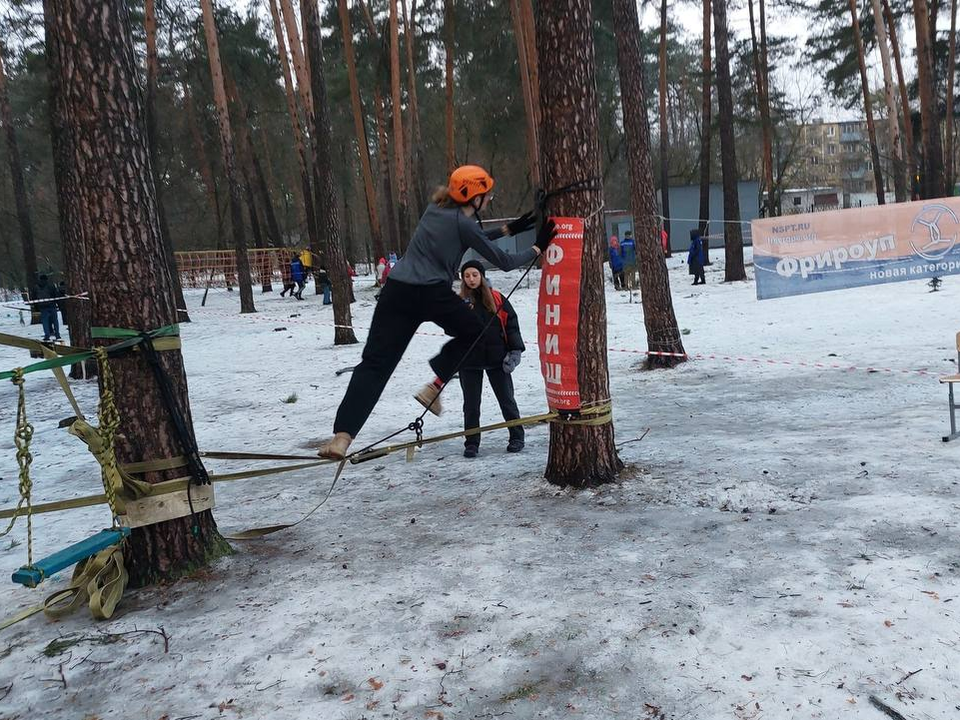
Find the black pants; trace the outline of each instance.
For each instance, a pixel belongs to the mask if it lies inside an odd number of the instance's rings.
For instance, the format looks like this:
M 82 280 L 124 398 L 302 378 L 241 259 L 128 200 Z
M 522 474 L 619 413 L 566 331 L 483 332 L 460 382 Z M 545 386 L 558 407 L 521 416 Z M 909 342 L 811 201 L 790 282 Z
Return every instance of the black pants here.
M 622 269 L 619 271 L 612 271 L 613 282 L 615 290 L 619 290 L 626 289 L 625 284 L 624 273 Z
M 698 265 L 694 264 L 690 266 L 694 275 L 694 284 L 705 284 L 705 271 L 703 265 Z
M 439 354 L 430 360 L 431 367 L 438 378 L 445 382 L 453 376 L 470 347 L 482 331 L 483 326 L 475 313 L 445 283 L 421 286 L 407 284 L 389 279 L 380 294 L 360 363 L 353 372 L 347 391 L 339 407 L 334 426 L 334 432 L 345 432 L 354 437 L 358 434 L 372 411 L 413 336 L 422 322 L 434 322 L 454 338 L 443 346 Z
M 512 376 L 499 368 L 485 369 L 461 369 L 458 374 L 463 395 L 464 429 L 470 429 L 480 427 L 482 388 L 484 371 L 486 373 L 499 404 L 504 420 L 513 420 L 521 417 L 515 400 Z M 524 430 L 522 426 L 509 427 L 510 440 L 524 441 Z M 465 436 L 465 447 L 477 447 L 480 443 L 480 433 Z

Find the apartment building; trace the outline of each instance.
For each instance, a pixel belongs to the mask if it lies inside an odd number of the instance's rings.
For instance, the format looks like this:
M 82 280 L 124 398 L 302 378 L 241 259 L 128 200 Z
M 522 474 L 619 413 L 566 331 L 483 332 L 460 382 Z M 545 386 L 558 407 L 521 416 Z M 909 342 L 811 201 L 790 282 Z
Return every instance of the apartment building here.
M 866 120 L 857 120 L 838 122 L 825 122 L 819 119 L 800 128 L 800 146 L 792 184 L 808 187 L 835 187 L 842 197 L 876 194 L 873 162 L 871 157 Z M 880 132 L 885 120 L 876 118 L 878 146 L 886 192 L 892 190 L 890 175 L 891 162 L 885 133 Z

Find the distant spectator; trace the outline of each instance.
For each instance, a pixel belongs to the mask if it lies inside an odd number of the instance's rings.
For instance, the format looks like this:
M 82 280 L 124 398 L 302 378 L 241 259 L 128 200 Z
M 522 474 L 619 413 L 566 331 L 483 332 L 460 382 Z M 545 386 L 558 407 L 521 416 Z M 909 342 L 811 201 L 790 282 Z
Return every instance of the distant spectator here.
M 377 284 L 381 286 L 385 283 L 386 278 L 385 273 L 387 267 L 385 258 L 381 257 L 378 262 L 376 266 L 375 276 Z
M 660 233 L 661 244 L 663 253 L 666 255 L 668 254 L 670 249 L 669 242 L 669 236 L 665 228 L 662 227 Z
M 296 285 L 292 277 L 292 257 L 291 262 L 281 262 L 281 268 L 280 268 L 283 287 L 280 295 L 283 297 L 289 292 L 292 298 L 295 294 Z
M 294 254 L 291 259 L 290 266 L 291 278 L 298 288 L 292 296 L 299 300 L 302 300 L 302 293 L 306 284 L 306 272 L 300 256 Z
M 623 271 L 626 284 L 626 288 L 632 290 L 637 288 L 637 262 L 635 244 L 632 231 L 627 230 L 624 234 L 624 237 L 620 244 L 620 253 L 623 265 Z
M 396 265 L 398 261 L 398 255 L 394 252 L 389 253 L 389 265 L 391 269 Z
M 324 266 L 320 265 L 316 275 L 316 280 L 323 294 L 323 305 L 328 305 L 332 304 L 331 293 L 332 287 L 328 273 Z
M 58 287 L 48 282 L 48 276 L 42 273 L 38 279 L 38 284 L 33 288 L 32 300 L 39 301 L 36 306 L 39 311 L 44 334 L 43 340 L 48 341 L 52 339 L 60 340 L 57 300 L 53 300 L 59 296 Z
M 616 236 L 612 236 L 610 240 L 608 251 L 609 251 L 609 261 L 615 290 L 621 290 L 625 289 L 624 280 L 624 268 L 623 261 L 620 254 L 620 246 Z
M 705 256 L 702 238 L 698 229 L 694 229 L 689 232 L 691 240 L 688 255 L 687 261 L 689 268 L 689 274 L 695 275 L 693 285 L 705 284 L 705 277 L 704 268 Z

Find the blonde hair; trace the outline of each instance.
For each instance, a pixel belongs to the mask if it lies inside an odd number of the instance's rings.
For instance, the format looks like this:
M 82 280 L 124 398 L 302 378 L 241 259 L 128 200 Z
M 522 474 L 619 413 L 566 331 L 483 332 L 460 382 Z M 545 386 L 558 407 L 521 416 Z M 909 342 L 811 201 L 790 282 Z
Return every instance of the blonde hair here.
M 497 306 L 491 287 L 481 272 L 481 284 L 475 289 L 471 289 L 461 277 L 460 293 L 460 297 L 468 301 L 474 306 L 479 302 L 492 314 L 496 314 L 501 308 Z
M 447 186 L 437 186 L 437 187 L 431 197 L 431 202 L 441 207 L 451 207 L 456 206 L 459 204 L 451 197 Z

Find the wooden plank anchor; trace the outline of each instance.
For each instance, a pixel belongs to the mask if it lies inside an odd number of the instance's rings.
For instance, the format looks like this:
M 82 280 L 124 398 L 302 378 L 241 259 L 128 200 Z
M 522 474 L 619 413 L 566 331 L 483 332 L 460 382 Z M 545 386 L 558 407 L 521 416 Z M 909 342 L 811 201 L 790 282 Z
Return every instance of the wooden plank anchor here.
M 194 485 L 189 488 L 189 499 L 187 489 L 125 501 L 125 514 L 118 517 L 124 528 L 136 528 L 191 515 L 191 502 L 194 513 L 215 508 L 214 487 L 212 483 L 203 485 Z
M 32 566 L 23 566 L 12 574 L 12 581 L 28 587 L 35 587 L 46 578 L 89 557 L 106 548 L 118 543 L 130 534 L 130 529 L 122 527 L 114 529 L 106 529 L 91 537 L 73 544 L 49 556 L 38 561 Z

